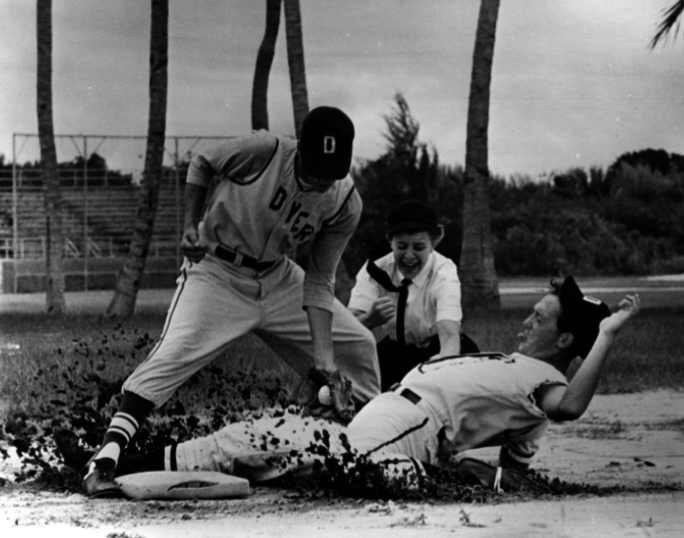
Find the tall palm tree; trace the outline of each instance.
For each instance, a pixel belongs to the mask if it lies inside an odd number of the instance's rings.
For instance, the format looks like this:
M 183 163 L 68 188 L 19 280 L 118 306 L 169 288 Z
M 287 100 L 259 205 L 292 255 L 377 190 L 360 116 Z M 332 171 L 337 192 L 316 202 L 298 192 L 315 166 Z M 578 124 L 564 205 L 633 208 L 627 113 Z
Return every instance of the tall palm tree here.
M 289 69 L 296 136 L 299 140 L 301 133 L 301 127 L 305 117 L 309 113 L 308 93 L 306 80 L 301 16 L 299 0 L 284 0 L 284 6 L 288 64 Z M 340 260 L 336 272 L 336 285 L 335 294 L 345 305 L 348 300 L 353 283 L 348 273 L 344 261 Z M 297 248 L 296 257 L 296 262 L 306 268 L 311 245 L 311 240 L 304 243 Z
M 267 102 L 268 87 L 270 72 L 275 52 L 277 38 L 279 29 L 281 12 L 281 0 L 266 0 L 266 23 L 264 36 L 257 55 L 252 91 L 251 120 L 253 130 L 263 129 L 268 130 L 269 126 Z
M 46 225 L 46 301 L 47 313 L 51 315 L 62 315 L 66 312 L 65 293 L 65 281 L 63 269 L 64 233 L 62 218 L 62 202 L 59 182 L 53 120 L 52 89 L 52 0 L 37 0 L 37 113 L 43 183 Z
M 500 0 L 481 0 L 474 50 L 468 111 L 464 189 L 463 224 L 463 238 L 459 269 L 461 277 L 464 306 L 470 308 L 500 308 L 501 304 L 492 245 L 488 188 L 489 184 L 488 153 L 488 131 L 491 78 L 497 20 Z
M 114 296 L 106 311 L 106 316 L 128 318 L 134 313 L 135 304 L 152 237 L 159 196 L 165 141 L 168 75 L 168 17 L 169 13 L 168 0 L 151 0 L 151 34 L 149 90 L 150 94 L 147 143 L 141 191 L 141 195 L 128 256 L 119 274 Z
M 680 24 L 680 19 L 684 11 L 684 0 L 677 0 L 668 8 L 663 11 L 663 18 L 653 39 L 650 44 L 651 48 L 655 48 L 658 43 L 663 40 L 669 35 L 671 31 L 674 31 L 674 36 L 678 35 Z
M 304 53 L 300 6 L 299 0 L 284 0 L 285 21 L 288 63 L 289 69 L 294 115 L 296 137 L 299 139 L 303 120 L 309 111 L 308 96 L 305 71 Z
M 299 0 L 284 0 L 287 52 L 293 108 L 296 138 L 300 138 L 303 120 L 309 111 L 307 86 L 306 81 L 301 16 Z M 309 240 L 298 247 L 295 256 L 296 260 L 301 266 L 306 267 L 311 244 Z

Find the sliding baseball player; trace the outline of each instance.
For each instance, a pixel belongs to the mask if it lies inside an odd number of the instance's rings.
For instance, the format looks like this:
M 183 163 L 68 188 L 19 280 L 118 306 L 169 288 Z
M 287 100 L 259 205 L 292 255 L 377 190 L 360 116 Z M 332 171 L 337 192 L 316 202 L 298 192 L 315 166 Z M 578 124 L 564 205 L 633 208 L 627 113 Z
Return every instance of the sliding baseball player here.
M 584 295 L 570 275 L 562 283 L 553 282 L 550 290 L 535 306 L 529 317 L 524 321 L 517 352 L 507 355 L 496 353 L 439 357 L 415 367 L 392 391 L 380 394 L 359 412 L 346 429 L 338 424 L 284 413 L 277 417 L 231 424 L 212 435 L 159 449 L 151 453 L 124 459 L 118 472 L 129 473 L 153 470 L 192 471 L 201 470 L 220 471 L 259 482 L 289 473 L 307 473 L 317 464 L 323 465 L 330 454 L 355 454 L 384 466 L 388 477 L 412 488 L 419 484 L 427 466 L 438 465 L 466 450 L 491 446 L 501 446 L 498 469 L 468 461 L 464 472 L 472 472 L 481 483 L 494 487 L 513 487 L 528 467 L 551 420 L 560 422 L 578 419 L 585 412 L 594 394 L 611 346 L 620 330 L 640 310 L 639 296 L 626 296 L 613 315 L 603 302 Z M 584 361 L 570 382 L 566 377 L 570 364 L 578 355 Z M 67 458 L 77 465 L 78 459 L 62 449 Z

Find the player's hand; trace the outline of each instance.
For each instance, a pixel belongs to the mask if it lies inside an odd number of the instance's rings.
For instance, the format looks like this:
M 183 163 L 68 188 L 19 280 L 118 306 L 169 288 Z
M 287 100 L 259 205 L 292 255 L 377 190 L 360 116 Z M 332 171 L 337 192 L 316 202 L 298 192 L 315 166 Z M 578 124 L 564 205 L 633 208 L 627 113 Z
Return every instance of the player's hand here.
M 640 309 L 640 299 L 638 294 L 633 295 L 627 295 L 619 304 L 619 309 L 610 316 L 601 321 L 600 328 L 601 332 L 609 336 L 614 336 L 618 334 L 627 321 L 636 315 Z
M 201 242 L 198 230 L 196 226 L 188 226 L 184 232 L 181 241 L 181 251 L 186 258 L 193 263 L 197 263 L 202 260 L 208 250 L 208 245 L 202 242 Z
M 313 367 L 307 377 L 299 385 L 294 392 L 293 403 L 302 406 L 302 415 L 328 419 L 346 425 L 351 421 L 355 413 L 355 404 L 352 394 L 352 383 L 339 369 L 330 373 Z M 323 386 L 327 392 L 322 393 Z
M 396 308 L 391 298 L 389 297 L 380 297 L 373 302 L 370 309 L 365 316 L 365 321 L 364 325 L 368 328 L 371 329 L 384 324 L 391 320 L 395 314 Z

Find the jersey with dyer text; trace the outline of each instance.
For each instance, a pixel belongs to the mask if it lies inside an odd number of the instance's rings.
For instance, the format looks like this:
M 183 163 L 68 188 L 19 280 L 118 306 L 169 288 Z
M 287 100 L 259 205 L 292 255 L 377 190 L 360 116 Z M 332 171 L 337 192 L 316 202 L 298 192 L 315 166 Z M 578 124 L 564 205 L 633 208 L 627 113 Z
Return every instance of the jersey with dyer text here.
M 330 309 L 333 300 L 335 271 L 343 251 L 360 218 L 362 203 L 350 176 L 336 182 L 324 193 L 319 193 L 302 183 L 295 174 L 297 142 L 291 138 L 275 136 L 265 131 L 258 131 L 248 136 L 232 139 L 211 150 L 200 153 L 193 158 L 188 172 L 187 183 L 208 187 L 215 175 L 220 179 L 208 203 L 208 207 L 200 230 L 213 252 L 217 245 L 263 261 L 278 261 L 295 250 L 298 245 L 313 237 L 309 264 L 304 285 L 304 305 Z

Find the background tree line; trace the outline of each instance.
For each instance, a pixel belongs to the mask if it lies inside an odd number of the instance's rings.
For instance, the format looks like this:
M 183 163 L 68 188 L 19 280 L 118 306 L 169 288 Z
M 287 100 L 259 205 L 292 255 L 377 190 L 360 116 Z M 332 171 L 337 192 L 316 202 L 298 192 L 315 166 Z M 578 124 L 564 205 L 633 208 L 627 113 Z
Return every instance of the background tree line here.
M 661 150 L 647 149 L 622 155 L 606 170 L 596 167 L 587 171 L 579 168 L 552 174 L 543 181 L 526 177 L 503 178 L 492 176 L 488 183 L 494 256 L 497 274 L 504 276 L 527 275 L 552 275 L 562 271 L 580 275 L 641 275 L 684 271 L 684 157 Z M 412 115 L 404 97 L 397 93 L 391 113 L 386 116 L 386 150 L 381 156 L 358 165 L 353 172 L 364 201 L 364 213 L 358 229 L 344 258 L 352 275 L 360 268 L 375 243 L 382 239 L 387 212 L 391 206 L 406 198 L 419 198 L 435 209 L 446 229 L 446 238 L 438 249 L 458 263 L 461 258 L 463 223 L 464 172 L 463 167 L 441 165 L 437 152 L 419 139 L 419 123 Z
M 363 165 L 357 175 L 362 183 L 366 174 L 398 173 L 398 184 L 390 188 L 391 199 L 400 192 L 434 202 L 437 208 L 448 209 L 448 227 L 452 228 L 460 223 L 455 211 L 462 207 L 459 232 L 450 246 L 457 245 L 463 292 L 463 303 L 466 307 L 499 308 L 501 304 L 495 265 L 496 253 L 502 239 L 493 233 L 494 224 L 491 217 L 490 191 L 499 180 L 491 176 L 488 166 L 488 131 L 490 90 L 496 30 L 500 0 L 481 0 L 473 56 L 466 133 L 465 169 L 450 170 L 440 166 L 436 152 L 417 142 L 417 123 L 401 125 L 398 132 L 389 131 L 389 152 L 380 159 Z M 151 0 L 149 103 L 148 133 L 140 201 L 128 257 L 118 279 L 114 296 L 106 312 L 107 317 L 128 317 L 132 315 L 151 239 L 158 202 L 166 124 L 168 73 L 168 0 Z M 52 97 L 52 0 L 37 0 L 37 112 L 46 221 L 47 252 L 46 261 L 46 305 L 48 314 L 62 315 L 65 311 L 62 257 L 64 237 L 61 213 L 61 195 L 54 136 Z M 284 7 L 287 53 L 296 135 L 299 136 L 302 121 L 309 109 L 299 0 L 266 0 L 266 20 L 264 37 L 257 55 L 251 108 L 253 128 L 268 128 L 267 94 L 268 82 L 280 22 L 281 2 Z M 644 243 L 630 233 L 633 241 L 616 247 L 609 241 L 609 259 L 628 259 L 637 270 L 659 270 L 665 265 L 679 267 L 679 241 L 648 236 Z M 525 227 L 513 227 L 513 237 L 506 236 L 506 244 L 534 239 L 539 252 L 555 255 L 546 264 L 567 265 L 573 251 L 541 238 L 551 223 L 543 225 L 541 234 L 537 233 L 538 219 Z M 684 0 L 677 0 L 663 13 L 663 19 L 651 43 L 652 49 L 678 27 L 684 9 Z M 371 223 L 378 218 L 378 208 L 369 207 L 352 252 L 355 259 L 376 232 Z M 587 249 L 588 237 L 597 233 L 593 228 L 585 234 L 574 234 L 574 249 Z M 583 265 L 596 271 L 601 264 L 596 261 L 607 249 L 602 247 Z M 340 264 L 337 277 L 339 282 L 349 279 L 345 264 Z M 454 191 L 449 177 L 461 177 L 461 188 Z M 582 221 L 563 227 L 573 234 Z M 297 252 L 297 260 L 306 259 L 306 247 Z M 371 193 L 375 186 L 367 181 L 364 188 Z M 415 128 L 415 138 L 402 138 L 402 134 L 410 135 Z M 462 204 L 449 204 L 462 195 Z M 405 103 L 397 99 L 400 114 Z M 529 266 L 529 259 L 521 259 L 522 266 Z M 646 254 L 638 250 L 629 247 L 646 248 Z M 562 233 L 553 239 L 566 239 Z M 582 261 L 587 251 L 580 250 Z
M 684 156 L 660 150 L 647 149 L 624 154 L 605 170 L 595 167 L 588 170 L 577 168 L 549 175 L 544 181 L 524 176 L 505 178 L 493 176 L 488 183 L 494 256 L 497 275 L 505 276 L 547 276 L 563 271 L 580 275 L 639 275 L 684 272 Z M 446 230 L 446 238 L 438 250 L 460 263 L 463 227 L 464 171 L 462 166 L 451 166 L 440 163 L 437 151 L 419 138 L 420 123 L 412 115 L 408 103 L 401 93 L 397 93 L 385 121 L 385 152 L 377 158 L 358 163 L 352 172 L 364 201 L 363 217 L 345 255 L 346 267 L 352 276 L 358 271 L 375 245 L 383 239 L 386 215 L 393 205 L 410 197 L 423 200 L 436 210 Z M 102 178 L 106 173 L 108 186 L 132 185 L 132 175 L 109 168 L 104 158 L 95 153 L 87 159 L 89 183 L 95 186 L 103 183 Z M 83 156 L 57 164 L 58 170 L 83 182 Z M 25 174 L 33 172 L 40 183 L 40 162 L 17 165 Z M 185 180 L 189 161 L 179 162 L 181 182 Z M 0 169 L 12 167 L 0 154 Z M 163 167 L 167 175 L 173 171 Z

